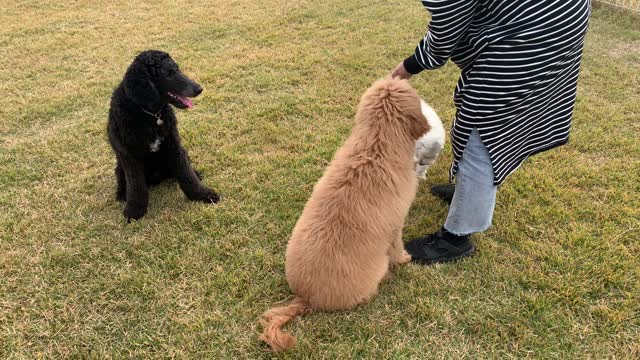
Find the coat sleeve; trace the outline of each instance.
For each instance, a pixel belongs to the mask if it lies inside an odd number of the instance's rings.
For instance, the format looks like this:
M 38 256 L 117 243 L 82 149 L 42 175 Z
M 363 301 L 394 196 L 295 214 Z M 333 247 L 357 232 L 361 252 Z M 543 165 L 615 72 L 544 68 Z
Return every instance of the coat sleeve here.
M 424 70 L 432 70 L 444 65 L 451 56 L 456 47 L 467 31 L 475 15 L 478 0 L 423 0 L 422 3 L 431 14 L 432 18 L 425 36 L 420 42 L 416 48 L 415 53 L 404 60 L 404 66 L 409 73 L 416 74 Z

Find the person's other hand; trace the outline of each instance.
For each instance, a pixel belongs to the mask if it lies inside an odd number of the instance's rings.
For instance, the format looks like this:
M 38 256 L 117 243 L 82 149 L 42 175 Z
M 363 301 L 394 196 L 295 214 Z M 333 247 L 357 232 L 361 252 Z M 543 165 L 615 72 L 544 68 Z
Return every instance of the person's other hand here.
M 395 68 L 391 74 L 392 79 L 393 78 L 408 79 L 414 74 L 409 73 L 405 68 L 403 62 L 400 62 L 398 66 Z

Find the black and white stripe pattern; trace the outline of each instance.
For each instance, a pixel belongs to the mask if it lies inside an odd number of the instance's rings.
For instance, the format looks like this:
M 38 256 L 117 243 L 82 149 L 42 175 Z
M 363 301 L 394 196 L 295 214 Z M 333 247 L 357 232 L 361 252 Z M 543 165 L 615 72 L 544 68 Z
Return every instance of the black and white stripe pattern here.
M 442 65 L 450 58 L 463 70 L 454 94 L 454 100 L 457 110 L 451 134 L 454 157 L 450 175 L 454 177 L 466 143 L 473 128 L 477 129 L 490 154 L 494 170 L 494 184 L 499 185 L 531 155 L 567 143 L 576 95 L 576 87 L 583 45 L 591 9 L 591 0 L 424 0 L 423 5 L 433 14 L 427 34 L 419 44 L 414 55 L 405 60 L 405 66 L 409 72 L 416 73 L 424 69 L 434 69 Z

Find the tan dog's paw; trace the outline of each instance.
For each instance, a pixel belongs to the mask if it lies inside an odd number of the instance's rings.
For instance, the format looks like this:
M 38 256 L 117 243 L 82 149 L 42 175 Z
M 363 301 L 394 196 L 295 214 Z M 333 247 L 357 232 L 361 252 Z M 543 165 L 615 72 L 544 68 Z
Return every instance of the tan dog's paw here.
M 394 265 L 400 265 L 405 264 L 411 261 L 411 255 L 410 255 L 405 251 L 407 250 L 403 250 L 400 256 L 395 256 L 390 259 L 391 264 Z
M 410 254 L 409 254 L 405 251 L 403 251 L 402 254 L 400 261 L 398 264 L 405 264 L 410 262 L 412 258 Z

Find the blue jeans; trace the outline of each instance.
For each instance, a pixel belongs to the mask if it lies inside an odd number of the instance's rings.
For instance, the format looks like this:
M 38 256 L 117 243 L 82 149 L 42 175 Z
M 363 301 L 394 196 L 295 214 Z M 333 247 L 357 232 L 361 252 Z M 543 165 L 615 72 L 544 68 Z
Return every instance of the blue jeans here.
M 455 191 L 444 227 L 448 231 L 456 235 L 465 235 L 486 230 L 491 226 L 495 203 L 497 187 L 493 185 L 494 173 L 488 151 L 481 141 L 478 131 L 474 129 L 471 133 L 458 166 L 455 184 Z

